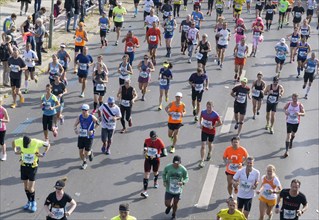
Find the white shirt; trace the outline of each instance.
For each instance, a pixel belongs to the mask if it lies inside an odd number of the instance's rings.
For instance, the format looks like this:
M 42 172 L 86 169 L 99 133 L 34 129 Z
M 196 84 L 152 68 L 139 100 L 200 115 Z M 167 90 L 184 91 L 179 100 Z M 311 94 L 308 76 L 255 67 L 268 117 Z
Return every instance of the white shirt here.
M 195 40 L 198 32 L 200 31 L 196 28 L 190 28 L 188 31 L 188 35 L 187 36 L 189 40 Z
M 228 39 L 230 35 L 230 34 L 229 30 L 225 29 L 222 29 L 218 32 L 220 36 L 219 37 L 218 44 L 221 45 L 228 45 Z
M 148 15 L 147 15 L 145 19 L 145 23 L 146 23 L 148 28 L 152 28 L 152 23 L 155 21 L 157 24 L 159 22 L 159 18 L 155 15 L 152 16 Z
M 241 168 L 243 169 L 238 170 L 234 176 L 233 177 L 234 180 L 239 181 L 238 196 L 240 198 L 246 199 L 250 199 L 254 197 L 254 189 L 252 189 L 253 185 L 260 180 L 260 173 L 257 169 L 253 168 L 252 169 L 247 178 L 246 171 L 246 167 Z
M 113 129 L 113 131 L 116 127 L 116 120 L 113 120 L 115 116 L 118 117 L 122 117 L 120 110 L 120 108 L 115 104 L 111 107 L 106 103 L 105 103 L 99 107 L 99 109 L 101 113 L 101 118 L 102 118 L 101 122 L 101 126 L 102 128 Z
M 36 52 L 32 50 L 28 50 L 30 51 L 24 51 L 23 55 L 25 63 L 27 66 L 28 67 L 34 67 L 35 65 L 35 64 L 34 60 L 32 61 L 31 61 L 32 59 L 38 59 Z
M 153 0 L 148 0 L 150 1 L 145 0 L 144 3 L 144 11 L 150 13 L 151 8 L 154 7 L 154 3 Z

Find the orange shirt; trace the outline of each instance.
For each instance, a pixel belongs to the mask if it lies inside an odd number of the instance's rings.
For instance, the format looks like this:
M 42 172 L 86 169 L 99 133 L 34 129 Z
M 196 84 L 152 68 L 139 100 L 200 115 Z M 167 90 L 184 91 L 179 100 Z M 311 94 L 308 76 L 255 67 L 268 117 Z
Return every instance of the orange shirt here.
M 294 5 L 294 0 L 288 0 L 289 4 L 289 8 L 290 6 L 292 8 Z
M 229 160 L 232 160 L 231 163 L 227 164 L 226 167 L 226 172 L 230 174 L 235 174 L 242 166 L 243 158 L 247 158 L 248 157 L 248 153 L 244 147 L 240 146 L 235 150 L 232 146 L 229 146 L 225 149 L 223 157 Z
M 134 37 L 127 37 L 125 43 L 126 41 L 125 46 L 125 52 L 135 52 L 135 45 L 139 45 L 139 41 L 137 37 L 133 36 Z
M 85 46 L 86 41 L 84 40 L 85 36 L 84 32 L 85 34 L 85 31 L 84 30 L 80 31 L 79 29 L 76 29 L 75 36 L 76 36 L 75 41 L 75 46 Z
M 182 102 L 177 106 L 175 101 L 174 100 L 171 104 L 171 106 L 168 111 L 169 111 L 170 115 L 169 116 L 168 123 L 169 123 L 175 124 L 182 123 L 183 112 L 185 111 L 185 104 Z
M 155 28 L 155 30 L 153 27 L 149 29 L 148 30 L 146 34 L 146 37 L 149 44 L 156 45 L 158 45 L 160 36 L 161 36 L 161 32 L 159 28 Z

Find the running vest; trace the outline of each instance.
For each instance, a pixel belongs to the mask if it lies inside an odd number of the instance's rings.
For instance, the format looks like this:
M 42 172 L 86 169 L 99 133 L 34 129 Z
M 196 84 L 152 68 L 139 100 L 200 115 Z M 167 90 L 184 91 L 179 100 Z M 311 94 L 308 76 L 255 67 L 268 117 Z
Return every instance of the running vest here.
M 121 99 L 121 105 L 125 107 L 129 107 L 131 106 L 131 102 L 133 98 L 133 87 L 126 88 L 125 86 L 122 86 Z
M 308 54 L 308 45 L 306 42 L 303 46 L 303 44 L 301 41 L 299 44 L 298 52 L 298 56 L 302 58 L 306 58 Z
M 295 113 L 299 113 L 300 111 L 300 104 L 301 103 L 297 102 L 297 106 L 292 106 L 292 104 L 290 101 L 287 109 L 288 114 L 286 120 L 287 123 L 292 124 L 299 124 L 300 122 L 300 116 L 295 115 Z
M 277 177 L 274 177 L 270 180 L 267 179 L 265 174 L 265 176 L 262 178 L 262 182 L 261 186 L 263 186 L 263 191 L 261 192 L 261 196 L 268 200 L 275 200 L 277 196 L 272 191 L 276 189 L 277 187 L 275 183 L 275 179 Z M 279 180 L 277 179 L 276 179 L 277 182 Z M 271 189 L 271 193 L 270 191 Z
M 106 78 L 106 74 L 102 69 L 101 73 L 98 73 L 98 70 L 95 70 L 94 86 L 96 91 L 105 91 L 105 87 L 106 88 L 104 83 L 102 82 L 101 81 L 101 80 L 105 80 Z
M 291 42 L 294 43 L 298 43 L 300 37 L 298 33 L 295 35 L 294 36 L 294 32 L 291 36 Z
M 208 42 L 207 40 L 204 44 L 201 40 L 199 44 L 200 50 L 198 51 L 208 50 Z M 208 52 L 202 52 L 200 53 L 204 56 L 202 57 L 207 57 Z
M 308 73 L 309 73 L 313 74 L 315 71 L 316 67 L 318 64 L 318 60 L 314 59 L 315 60 L 311 59 L 308 59 L 307 62 L 307 67 L 305 71 Z
M 257 79 L 255 82 L 254 89 L 252 91 L 252 96 L 254 97 L 258 97 L 258 98 L 260 97 L 261 91 L 263 88 L 263 82 L 261 82 L 259 86 L 257 83 L 258 83 Z
M 5 118 L 5 114 L 4 107 L 2 106 L 0 106 L 0 118 L 1 120 Z M 6 123 L 5 123 L 1 121 L 0 124 L 0 131 L 6 131 Z
M 75 41 L 75 46 L 85 46 L 84 35 L 85 37 L 84 33 L 84 30 L 80 31 L 79 29 L 76 29 L 75 36 L 76 36 Z
M 182 115 L 185 108 L 185 106 L 183 102 L 180 102 L 179 106 L 177 106 L 175 101 L 173 101 L 170 108 L 169 109 L 169 116 L 168 123 L 177 124 L 182 123 Z
M 55 66 L 53 66 L 53 62 L 52 61 L 49 65 L 49 79 L 54 80 L 54 76 L 56 75 L 60 75 L 60 71 L 58 63 L 55 64 Z
M 238 25 L 236 28 L 236 33 L 239 35 L 244 35 L 244 26 L 242 25 Z
M 165 32 L 168 34 L 173 35 L 174 29 L 174 19 L 173 19 L 169 21 L 166 21 L 165 26 Z
M 67 67 L 67 52 L 65 51 L 60 50 L 57 54 L 57 56 L 59 60 L 59 62 L 63 67 Z
M 247 44 L 241 45 L 241 43 L 239 43 L 237 47 L 237 52 L 236 56 L 239 58 L 245 58 Z
M 93 131 L 94 129 L 94 125 L 93 116 L 90 114 L 86 119 L 82 114 L 79 116 L 80 128 L 79 133 L 79 137 L 89 138 L 90 139 L 94 137 L 94 133 L 91 135 L 89 135 L 89 131 Z
M 144 61 L 144 59 L 141 63 L 141 71 L 139 75 L 140 77 L 144 78 L 148 78 L 150 73 L 149 73 L 148 69 L 149 65 L 148 67 L 149 62 L 148 61 L 146 66 Z
M 100 30 L 102 31 L 106 31 L 107 29 L 108 23 L 108 19 L 106 18 L 101 17 L 99 20 L 100 26 Z
M 278 103 L 279 95 L 279 85 L 278 85 L 276 90 L 273 90 L 273 93 L 268 95 L 267 100 L 267 104 L 276 104 Z M 270 85 L 270 90 L 272 90 L 272 88 L 273 84 Z
M 122 62 L 120 65 L 120 74 L 119 78 L 124 80 L 129 79 L 130 79 L 130 74 L 129 74 L 126 72 L 124 71 L 127 71 L 129 66 L 129 63 L 125 64 L 127 65 L 125 66 L 124 67 Z

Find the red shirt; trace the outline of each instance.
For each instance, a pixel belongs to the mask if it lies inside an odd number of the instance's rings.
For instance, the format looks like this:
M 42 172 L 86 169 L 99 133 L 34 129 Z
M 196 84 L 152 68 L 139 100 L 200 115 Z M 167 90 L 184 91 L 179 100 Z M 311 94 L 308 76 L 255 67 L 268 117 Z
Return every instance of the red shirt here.
M 149 44 L 156 45 L 159 43 L 159 39 L 161 35 L 161 32 L 159 28 L 152 28 L 148 29 L 148 30 L 146 34 L 146 37 Z
M 137 37 L 133 36 L 134 37 L 127 37 L 125 43 L 125 52 L 135 52 L 135 46 L 138 45 L 139 45 L 139 41 Z
M 165 146 L 163 142 L 160 138 L 157 138 L 157 139 L 153 141 L 151 138 L 147 138 L 144 143 L 144 147 L 147 148 L 146 151 L 147 155 L 150 156 L 156 157 L 156 154 L 161 154 L 163 148 L 164 150 Z M 158 157 L 157 159 L 159 159 Z
M 206 111 L 208 110 L 202 110 L 201 114 L 202 118 L 202 131 L 207 134 L 211 134 L 215 135 L 216 131 L 216 129 L 215 128 L 211 129 L 210 130 L 210 126 L 214 126 L 216 123 L 216 122 L 220 120 L 220 118 L 217 112 L 213 111 L 210 114 Z

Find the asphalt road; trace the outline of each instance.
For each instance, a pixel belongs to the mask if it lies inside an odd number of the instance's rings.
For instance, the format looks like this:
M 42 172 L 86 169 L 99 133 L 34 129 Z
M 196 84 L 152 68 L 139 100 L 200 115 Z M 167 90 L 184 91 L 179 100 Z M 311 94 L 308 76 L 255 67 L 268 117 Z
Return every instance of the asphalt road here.
M 18 156 L 14 155 L 11 146 L 12 140 L 24 134 L 43 139 L 41 120 L 40 97 L 44 92 L 45 86 L 48 82 L 47 76 L 42 76 L 39 85 L 34 87 L 26 97 L 26 103 L 14 110 L 8 109 L 11 120 L 7 129 L 8 160 L 1 163 L 1 178 L 0 185 L 1 210 L 0 219 L 45 219 L 45 212 L 42 205 L 47 195 L 52 192 L 55 181 L 64 176 L 69 178 L 65 189 L 79 204 L 70 219 L 109 219 L 118 213 L 118 205 L 124 201 L 131 204 L 131 214 L 140 219 L 167 219 L 171 217 L 164 214 L 164 190 L 161 179 L 159 189 L 149 189 L 149 199 L 140 198 L 142 187 L 144 161 L 142 151 L 144 138 L 148 137 L 150 130 L 156 130 L 168 147 L 170 142 L 167 136 L 167 116 L 164 111 L 157 111 L 159 91 L 157 77 L 161 62 L 165 60 L 166 49 L 163 45 L 158 51 L 158 63 L 147 93 L 145 102 L 137 101 L 133 107 L 133 127 L 125 134 L 120 134 L 121 125 L 118 123 L 111 150 L 112 154 L 108 156 L 101 154 L 100 130 L 97 131 L 93 149 L 96 156 L 85 171 L 79 169 L 81 162 L 78 157 L 77 138 L 73 131 L 73 125 L 76 118 L 80 113 L 80 107 L 84 102 L 93 105 L 93 91 L 90 77 L 85 98 L 79 98 L 80 88 L 75 75 L 69 73 L 68 93 L 65 97 L 66 106 L 64 112 L 66 123 L 59 127 L 59 138 L 50 137 L 53 146 L 45 158 L 41 159 L 36 182 L 36 199 L 38 203 L 38 211 L 33 214 L 24 212 L 21 207 L 27 202 L 20 177 Z M 252 120 L 252 103 L 248 104 L 247 115 L 241 137 L 241 144 L 256 158 L 255 167 L 264 175 L 267 164 L 272 164 L 276 166 L 279 179 L 284 187 L 288 187 L 292 179 L 297 178 L 301 180 L 301 191 L 308 197 L 309 209 L 300 219 L 318 219 L 318 178 L 319 174 L 318 151 L 318 79 L 314 81 L 308 100 L 300 99 L 305 108 L 306 116 L 302 118 L 293 148 L 287 160 L 280 158 L 284 151 L 286 131 L 284 114 L 282 109 L 294 91 L 303 97 L 302 78 L 296 79 L 296 63 L 291 64 L 287 63 L 284 67 L 280 83 L 285 87 L 285 93 L 279 102 L 274 134 L 270 135 L 264 130 L 265 122 L 265 102 L 256 120 Z M 180 35 L 176 30 L 173 42 L 173 56 L 169 59 L 174 65 L 173 72 L 174 76 L 169 94 L 170 100 L 174 100 L 174 94 L 178 91 L 182 91 L 187 113 L 177 146 L 176 153 L 182 157 L 182 162 L 189 171 L 190 181 L 185 187 L 177 214 L 178 219 L 214 219 L 219 210 L 226 207 L 225 200 L 228 196 L 226 188 L 226 179 L 222 158 L 223 151 L 230 143 L 230 138 L 236 134 L 229 119 L 224 121 L 226 127 L 218 129 L 214 144 L 213 159 L 202 169 L 197 169 L 200 156 L 200 129 L 193 121 L 190 92 L 187 79 L 196 69 L 196 61 L 188 65 L 187 57 L 180 54 Z M 204 93 L 202 104 L 211 99 L 214 103 L 214 107 L 224 120 L 233 105 L 233 100 L 230 95 L 233 85 L 233 62 L 232 51 L 235 45 L 232 37 L 226 56 L 223 70 L 219 70 L 217 64 L 213 62 L 215 54 L 214 46 L 207 67 L 207 73 L 210 80 L 210 89 Z M 275 74 L 274 47 L 279 40 L 293 31 L 291 24 L 279 31 L 275 30 L 276 22 L 271 31 L 264 34 L 264 42 L 260 44 L 256 58 L 249 58 L 245 68 L 250 86 L 258 71 L 262 71 L 267 85 Z M 90 33 L 89 49 L 92 56 L 102 54 L 110 72 L 106 97 L 110 95 L 115 96 L 118 89 L 118 77 L 116 70 L 124 50 L 124 45 L 113 46 L 115 35 L 112 31 L 108 36 L 111 45 L 102 51 L 99 47 L 99 35 Z M 127 16 L 122 36 L 129 29 L 133 29 L 141 42 L 141 47 L 137 50 L 132 81 L 139 94 L 137 80 L 137 65 L 147 51 L 144 41 L 144 32 L 141 13 L 133 20 L 131 11 Z M 213 177 L 208 169 L 213 169 L 216 173 L 212 194 L 208 194 L 209 201 L 206 208 L 199 208 L 198 204 L 201 192 L 206 192 L 207 188 L 203 187 L 205 181 L 211 181 Z M 207 33 L 211 44 L 215 45 L 213 28 L 215 16 L 208 17 L 204 9 L 205 19 L 200 34 Z M 312 31 L 309 43 L 318 56 L 318 33 L 312 22 Z M 251 219 L 259 219 L 258 198 L 255 196 L 251 213 Z M 249 27 L 255 15 L 246 13 L 245 8 L 243 16 L 248 27 Z M 173 155 L 161 159 L 161 169 L 172 161 Z M 230 29 L 234 30 L 230 11 L 226 10 L 224 15 L 230 23 Z M 181 18 L 177 18 L 178 24 L 186 16 L 187 12 L 181 11 Z M 4 103 L 9 108 L 11 100 L 10 96 Z M 248 43 L 252 42 L 252 34 L 248 33 Z M 202 8 L 207 9 L 206 2 Z M 187 13 L 191 10 L 189 5 Z M 226 132 L 220 133 L 221 129 Z M 274 219 L 279 217 L 275 214 Z

